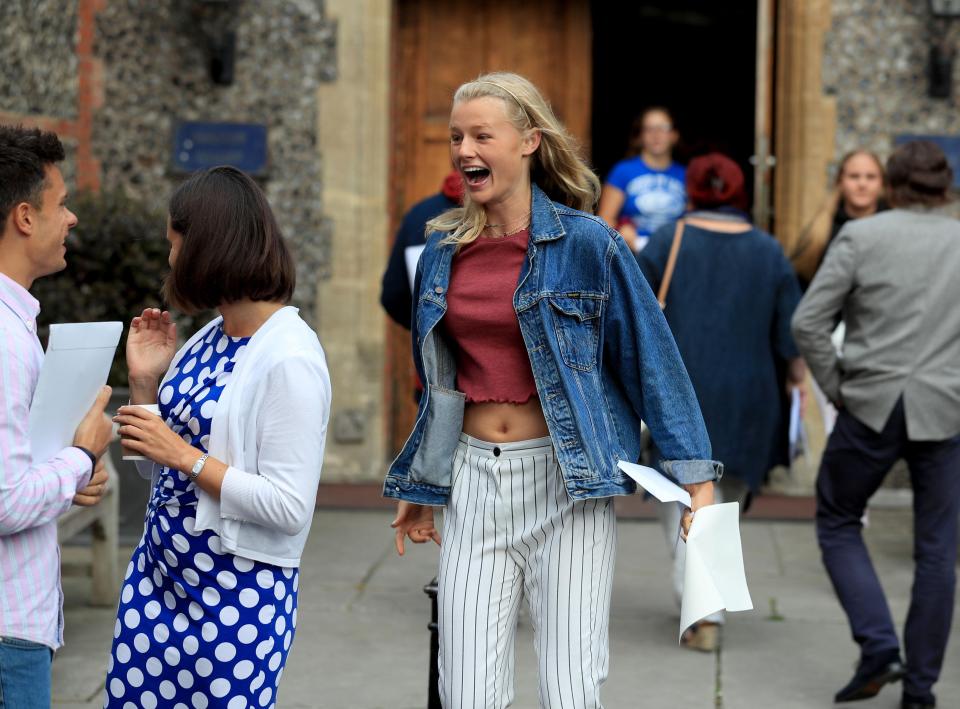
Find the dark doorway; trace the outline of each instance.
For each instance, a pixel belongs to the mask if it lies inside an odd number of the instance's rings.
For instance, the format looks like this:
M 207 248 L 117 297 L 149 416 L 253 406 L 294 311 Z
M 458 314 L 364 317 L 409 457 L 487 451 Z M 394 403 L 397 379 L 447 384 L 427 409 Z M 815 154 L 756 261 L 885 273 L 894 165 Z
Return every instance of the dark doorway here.
M 749 161 L 754 152 L 756 68 L 757 6 L 755 0 L 736 0 L 724 4 L 713 0 L 660 0 L 652 2 L 618 3 L 595 0 L 591 3 L 593 31 L 592 161 L 602 179 L 625 154 L 630 127 L 635 117 L 647 106 L 664 105 L 672 111 L 681 138 L 673 157 L 684 165 L 692 157 L 713 150 L 723 151 L 739 163 L 744 171 L 752 200 L 753 173 Z

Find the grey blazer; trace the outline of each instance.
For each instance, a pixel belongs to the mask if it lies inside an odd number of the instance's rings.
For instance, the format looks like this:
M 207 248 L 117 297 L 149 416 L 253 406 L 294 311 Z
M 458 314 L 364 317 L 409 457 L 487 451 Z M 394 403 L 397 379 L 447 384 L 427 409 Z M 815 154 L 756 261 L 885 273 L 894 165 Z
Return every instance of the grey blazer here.
M 929 208 L 896 209 L 847 223 L 835 239 L 791 322 L 795 341 L 823 392 L 876 432 L 881 431 L 899 397 L 903 396 L 909 440 L 945 440 L 960 433 L 960 222 Z M 839 313 L 847 326 L 842 356 L 838 356 L 829 339 Z

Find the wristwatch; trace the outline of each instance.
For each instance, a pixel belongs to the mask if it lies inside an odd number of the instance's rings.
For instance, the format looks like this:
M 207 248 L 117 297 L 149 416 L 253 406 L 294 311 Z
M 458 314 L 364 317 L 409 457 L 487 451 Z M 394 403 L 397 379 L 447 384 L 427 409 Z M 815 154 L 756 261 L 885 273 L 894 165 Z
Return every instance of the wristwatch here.
M 208 454 L 204 453 L 194 464 L 188 474 L 191 479 L 196 480 L 199 476 L 209 456 Z

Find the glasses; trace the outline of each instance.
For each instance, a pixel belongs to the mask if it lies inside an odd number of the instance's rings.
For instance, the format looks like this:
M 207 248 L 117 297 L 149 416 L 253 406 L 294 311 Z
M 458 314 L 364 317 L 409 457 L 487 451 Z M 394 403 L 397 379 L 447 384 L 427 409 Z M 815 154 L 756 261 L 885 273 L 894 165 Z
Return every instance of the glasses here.
M 667 133 L 672 131 L 673 129 L 672 125 L 668 124 L 657 124 L 653 125 L 644 125 L 642 128 L 642 132 L 647 133 Z

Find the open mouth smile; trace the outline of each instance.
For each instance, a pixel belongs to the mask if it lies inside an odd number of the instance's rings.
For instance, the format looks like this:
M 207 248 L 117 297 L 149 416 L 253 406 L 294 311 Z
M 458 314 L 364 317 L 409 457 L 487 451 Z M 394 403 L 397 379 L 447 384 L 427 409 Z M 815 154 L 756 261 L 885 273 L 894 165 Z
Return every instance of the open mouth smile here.
M 472 188 L 476 188 L 482 186 L 488 179 L 490 175 L 490 169 L 479 166 L 468 166 L 461 168 L 466 184 Z

